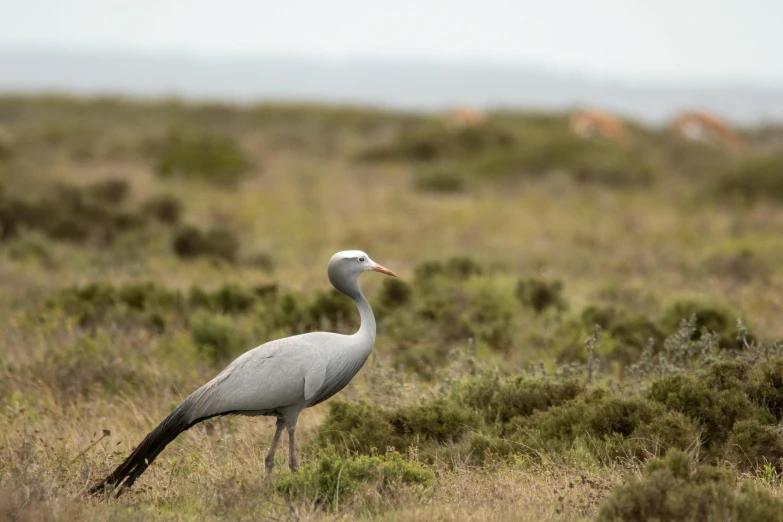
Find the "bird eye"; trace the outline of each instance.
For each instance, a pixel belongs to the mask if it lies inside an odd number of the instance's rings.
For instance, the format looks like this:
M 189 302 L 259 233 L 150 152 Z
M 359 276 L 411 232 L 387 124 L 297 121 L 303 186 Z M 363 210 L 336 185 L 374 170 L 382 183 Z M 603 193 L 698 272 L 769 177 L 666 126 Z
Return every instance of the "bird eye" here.
M 365 261 L 365 257 L 361 257 L 357 260 L 360 262 L 364 262 Z

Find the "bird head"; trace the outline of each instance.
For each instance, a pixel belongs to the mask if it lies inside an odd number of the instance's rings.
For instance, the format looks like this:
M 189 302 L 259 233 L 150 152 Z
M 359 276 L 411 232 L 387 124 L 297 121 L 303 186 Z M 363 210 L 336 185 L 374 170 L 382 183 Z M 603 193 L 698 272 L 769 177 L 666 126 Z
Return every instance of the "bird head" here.
M 362 273 L 368 271 L 374 271 L 395 277 L 398 277 L 394 272 L 373 261 L 365 252 L 357 250 L 340 251 L 333 255 L 328 264 L 328 276 L 331 283 L 337 290 L 351 297 L 355 297 L 358 287 L 356 283 L 358 276 Z

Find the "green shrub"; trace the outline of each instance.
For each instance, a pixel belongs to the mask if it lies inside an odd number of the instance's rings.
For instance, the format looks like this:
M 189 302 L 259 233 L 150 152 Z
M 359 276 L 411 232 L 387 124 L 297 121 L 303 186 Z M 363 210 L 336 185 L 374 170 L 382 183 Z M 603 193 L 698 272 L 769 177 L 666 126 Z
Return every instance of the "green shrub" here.
M 178 291 L 170 290 L 162 287 L 153 282 L 140 282 L 138 283 L 129 283 L 117 289 L 117 292 L 119 300 L 133 310 L 141 311 L 182 309 L 183 299 L 181 295 Z
M 314 443 L 318 448 L 334 447 L 342 453 L 355 453 L 368 455 L 384 453 L 390 447 L 402 452 L 418 442 L 422 444 L 440 444 L 460 441 L 469 430 L 478 426 L 478 416 L 470 410 L 467 410 L 446 399 L 436 399 L 416 406 L 403 407 L 395 410 L 385 410 L 363 402 L 351 403 L 340 401 L 331 401 L 329 413 L 317 432 Z
M 705 380 L 689 375 L 679 375 L 655 381 L 648 394 L 649 398 L 664 405 L 671 410 L 680 412 L 690 417 L 704 427 L 704 438 L 706 443 L 713 448 L 725 442 L 735 422 L 754 418 L 768 423 L 772 421 L 771 415 L 755 406 L 744 392 L 736 389 L 716 390 L 710 388 Z
M 719 342 L 722 347 L 740 349 L 744 347 L 737 339 L 737 333 L 736 326 L 737 316 L 721 305 L 710 304 L 695 300 L 686 300 L 674 301 L 662 311 L 659 321 L 661 328 L 667 333 L 672 333 L 677 330 L 682 320 L 686 320 L 695 314 L 696 320 L 696 329 L 692 335 L 692 341 L 700 338 L 703 330 L 716 333 L 719 337 Z
M 305 298 L 297 294 L 289 293 L 286 293 L 274 298 L 265 311 L 265 315 L 264 319 L 270 328 L 275 329 L 283 329 L 291 334 L 295 334 L 304 333 L 308 331 L 310 323 L 308 309 L 308 304 Z
M 478 341 L 487 343 L 490 347 L 499 350 L 509 350 L 513 344 L 513 335 L 512 324 L 514 313 L 513 298 L 502 293 L 490 285 L 478 285 L 469 295 L 465 312 L 460 315 L 460 328 L 468 333 L 470 337 Z
M 411 436 L 420 435 L 422 439 L 428 439 L 439 443 L 454 442 L 459 441 L 470 428 L 475 428 L 478 424 L 477 416 L 471 411 L 465 409 L 446 399 L 438 399 L 413 407 L 404 408 L 391 415 L 390 422 L 396 433 L 402 436 Z
M 549 451 L 563 451 L 569 448 L 578 440 L 586 440 L 588 449 L 599 459 L 634 458 L 643 459 L 650 455 L 663 453 L 672 448 L 686 449 L 698 443 L 698 429 L 694 422 L 681 414 L 668 412 L 660 405 L 646 399 L 614 397 L 605 392 L 594 392 L 589 395 L 535 414 L 521 423 L 523 434 L 534 429 L 536 443 L 543 443 Z
M 584 391 L 584 384 L 576 379 L 565 379 L 561 380 L 525 378 L 521 376 L 502 378 L 496 375 L 486 374 L 475 377 L 462 379 L 453 384 L 451 393 L 455 401 L 480 413 L 488 424 L 498 423 L 502 425 L 514 418 L 528 416 L 537 411 L 545 411 L 553 407 L 564 404 L 580 396 Z
M 150 198 L 142 206 L 142 211 L 151 216 L 156 220 L 161 223 L 172 225 L 179 223 L 182 212 L 182 205 L 179 199 L 172 195 L 161 195 Z
M 414 175 L 413 181 L 414 187 L 418 190 L 428 192 L 451 193 L 458 193 L 465 190 L 466 182 L 466 177 L 464 173 L 453 168 L 440 166 L 417 170 Z
M 659 416 L 660 410 L 654 403 L 642 399 L 630 398 L 610 398 L 605 400 L 597 401 L 585 412 L 586 418 L 584 422 L 587 432 L 601 438 L 616 434 L 626 437 L 630 436 L 638 428 L 644 424 L 649 424 Z
M 608 332 L 616 344 L 608 358 L 619 361 L 626 366 L 638 360 L 644 350 L 652 340 L 652 345 L 656 351 L 655 347 L 660 347 L 664 339 L 664 335 L 654 322 L 643 316 L 630 316 L 619 320 L 609 327 Z
M 755 418 L 736 422 L 729 435 L 727 445 L 727 457 L 743 471 L 754 471 L 767 463 L 774 465 L 778 471 L 783 470 L 783 442 L 779 428 L 759 423 Z
M 213 136 L 189 136 L 172 134 L 162 146 L 157 158 L 156 171 L 162 177 L 182 177 L 194 179 L 198 179 L 219 185 L 232 185 L 239 181 L 250 169 L 250 162 L 235 141 L 229 138 Z
M 118 204 L 126 200 L 130 192 L 130 188 L 129 184 L 125 179 L 108 179 L 100 181 L 86 187 L 86 194 L 97 201 L 109 204 Z
M 391 310 L 409 304 L 412 299 L 413 291 L 410 285 L 404 281 L 394 278 L 389 278 L 383 280 L 378 299 L 379 307 L 386 310 Z
M 703 379 L 708 386 L 715 390 L 742 390 L 744 391 L 749 381 L 751 368 L 748 362 L 741 360 L 719 360 L 708 367 Z
M 475 159 L 472 165 L 473 169 L 480 175 L 488 178 L 530 176 L 540 176 L 553 171 L 563 171 L 576 182 L 600 184 L 617 188 L 647 185 L 653 181 L 654 174 L 649 162 L 635 151 L 628 150 L 616 144 L 590 142 L 560 132 L 541 135 L 525 140 L 512 150 L 490 150 Z
M 518 444 L 506 438 L 490 435 L 480 432 L 474 432 L 469 439 L 469 452 L 471 460 L 479 464 L 485 464 L 493 461 L 506 459 L 508 457 L 516 454 L 527 453 L 529 447 L 525 444 Z
M 398 433 L 391 424 L 388 412 L 379 408 L 363 402 L 355 403 L 332 399 L 329 403 L 329 411 L 326 417 L 319 427 L 313 441 L 316 446 L 322 448 L 333 446 L 343 453 L 355 453 L 368 455 L 385 453 L 388 447 L 393 447 L 401 451 L 405 451 L 412 440 L 409 433 L 405 436 Z
M 665 460 L 654 459 L 648 463 L 641 478 L 616 488 L 611 495 L 601 506 L 597 520 L 603 522 L 637 520 L 693 521 L 698 520 L 741 520 L 751 522 L 758 522 L 770 520 L 780 520 L 783 512 L 783 501 L 767 492 L 753 487 L 749 481 L 737 489 L 733 472 L 708 466 L 693 466 L 690 456 L 679 451 L 670 451 Z
M 34 260 L 39 262 L 48 267 L 52 267 L 54 264 L 53 256 L 49 242 L 45 236 L 39 232 L 26 230 L 20 232 L 18 236 L 8 243 L 7 249 L 9 257 L 17 261 L 23 261 Z M 2 231 L 0 231 L 0 236 L 2 236 Z
M 581 323 L 586 328 L 577 330 L 578 338 L 573 338 L 573 332 L 571 335 L 570 344 L 579 343 L 572 348 L 584 351 L 582 345 L 586 332 L 598 325 L 605 332 L 609 335 L 611 350 L 605 355 L 607 360 L 615 360 L 627 365 L 636 362 L 652 338 L 653 347 L 660 346 L 664 339 L 664 335 L 655 323 L 642 315 L 633 315 L 618 312 L 614 307 L 587 306 L 581 314 Z M 584 353 L 578 360 L 586 361 Z
M 142 215 L 119 208 L 117 204 L 104 199 L 115 197 L 117 189 L 108 188 L 101 184 L 88 188 L 88 196 L 80 188 L 65 184 L 55 184 L 51 191 L 52 196 L 36 201 L 27 201 L 10 198 L 0 198 L 0 238 L 5 240 L 17 235 L 21 229 L 40 231 L 51 238 L 76 243 L 84 243 L 91 240 L 103 245 L 110 242 L 120 233 L 146 226 L 146 221 Z M 100 186 L 99 197 L 89 191 Z M 116 190 L 114 196 L 106 194 L 112 190 Z
M 90 236 L 90 225 L 85 221 L 74 216 L 55 215 L 46 228 L 47 235 L 54 239 L 79 243 L 86 241 Z
M 579 182 L 597 184 L 618 188 L 650 185 L 654 179 L 654 172 L 651 166 L 642 158 L 635 156 L 620 148 L 609 146 L 600 150 L 592 148 L 581 157 L 575 159 L 570 168 L 574 179 Z
M 112 285 L 105 283 L 93 283 L 80 287 L 68 287 L 60 291 L 57 296 L 46 301 L 46 307 L 62 309 L 68 315 L 77 318 L 79 324 L 83 326 L 97 323 L 104 318 L 106 313 L 115 308 L 119 303 L 119 296 Z
M 431 161 L 439 159 L 457 159 L 474 156 L 484 151 L 510 149 L 516 141 L 512 133 L 500 126 L 488 124 L 480 126 L 451 129 L 441 125 L 428 125 L 412 132 L 404 132 L 398 139 L 387 145 L 372 148 L 361 153 L 358 158 L 369 161 Z
M 228 316 L 213 313 L 200 308 L 188 318 L 188 326 L 193 340 L 202 355 L 212 362 L 217 363 L 231 359 L 250 348 L 251 341 L 248 335 L 238 327 L 237 323 Z
M 456 269 L 447 265 L 442 272 L 443 276 L 418 276 L 434 278 L 422 284 L 421 293 L 416 301 L 416 315 L 419 322 L 432 324 L 433 330 L 437 329 L 439 342 L 445 345 L 456 342 L 463 342 L 469 339 L 488 344 L 491 348 L 504 350 L 510 348 L 512 341 L 512 322 L 514 311 L 513 298 L 494 285 L 491 280 L 481 279 L 465 282 L 445 276 Z M 457 273 L 460 278 L 468 276 Z
M 600 326 L 604 331 L 618 322 L 619 314 L 613 307 L 603 307 L 592 305 L 585 307 L 580 315 L 580 320 L 586 327 L 590 328 L 596 325 Z
M 567 306 L 561 294 L 563 286 L 561 281 L 546 281 L 536 278 L 520 279 L 516 287 L 515 294 L 518 300 L 525 306 L 532 308 L 537 312 L 540 313 L 549 308 L 560 310 L 564 310 Z
M 698 448 L 700 443 L 699 427 L 689 417 L 677 412 L 666 412 L 635 428 L 632 437 L 635 443 L 642 449 L 642 455 L 654 455 L 658 456 L 667 453 L 670 449 L 691 450 Z
M 192 226 L 187 226 L 180 229 L 175 235 L 172 242 L 172 247 L 176 255 L 184 259 L 191 259 L 199 257 L 204 257 L 232 262 L 236 260 L 239 248 L 239 240 L 232 231 L 221 229 L 214 229 L 204 232 Z
M 783 358 L 779 357 L 775 357 L 771 359 L 762 362 L 753 368 L 751 375 L 751 381 L 748 387 L 748 394 L 753 402 L 767 411 L 779 422 L 783 417 Z
M 387 456 L 362 456 L 349 458 L 328 454 L 320 456 L 317 461 L 305 463 L 295 474 L 282 475 L 275 480 L 274 487 L 290 499 L 310 499 L 320 506 L 336 508 L 339 503 L 351 500 L 352 496 L 366 488 L 372 490 L 376 496 L 386 497 L 395 496 L 404 487 L 422 487 L 430 485 L 434 479 L 433 473 L 418 463 L 405 460 L 398 453 Z
M 253 309 L 258 300 L 258 296 L 254 290 L 235 283 L 226 283 L 211 293 L 199 287 L 192 287 L 189 292 L 188 302 L 192 308 L 206 308 L 211 311 L 223 314 L 239 314 L 248 312 Z
M 350 327 L 358 326 L 358 316 L 355 306 L 352 301 L 342 294 L 334 290 L 329 290 L 325 291 L 318 291 L 309 305 L 307 310 L 308 320 L 305 328 L 311 330 L 326 329 L 332 331 L 339 330 L 341 326 Z
M 107 283 L 93 283 L 83 286 L 73 286 L 64 288 L 55 296 L 46 301 L 45 306 L 50 309 L 56 308 L 62 310 L 68 315 L 75 318 L 80 326 L 93 327 L 108 321 L 135 325 L 142 324 L 156 331 L 164 330 L 171 316 L 182 316 L 185 304 L 180 292 L 163 288 L 151 282 L 139 282 L 117 287 Z
M 438 277 L 442 277 L 458 281 L 464 281 L 472 277 L 482 275 L 484 271 L 481 265 L 469 257 L 452 257 L 444 263 L 440 261 L 431 261 L 422 263 L 416 266 L 414 270 L 414 277 L 417 285 L 422 285 Z
M 742 198 L 749 201 L 760 200 L 769 200 L 775 202 L 783 201 L 783 157 L 779 155 L 772 155 L 768 156 L 752 157 L 743 161 L 734 171 L 718 177 L 714 184 L 714 192 L 725 198 Z

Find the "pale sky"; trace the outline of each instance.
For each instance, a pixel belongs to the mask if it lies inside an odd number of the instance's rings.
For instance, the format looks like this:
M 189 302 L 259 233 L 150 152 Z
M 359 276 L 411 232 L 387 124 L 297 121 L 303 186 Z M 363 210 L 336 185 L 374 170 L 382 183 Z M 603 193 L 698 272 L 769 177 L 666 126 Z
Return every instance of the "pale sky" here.
M 392 58 L 499 64 L 539 67 L 640 82 L 733 82 L 783 86 L 783 0 L 501 0 L 463 1 L 396 0 L 381 3 L 364 0 L 131 0 L 0 0 L 0 50 L 73 50 L 105 53 L 118 51 L 151 54 L 186 54 L 200 56 L 300 56 L 330 59 Z

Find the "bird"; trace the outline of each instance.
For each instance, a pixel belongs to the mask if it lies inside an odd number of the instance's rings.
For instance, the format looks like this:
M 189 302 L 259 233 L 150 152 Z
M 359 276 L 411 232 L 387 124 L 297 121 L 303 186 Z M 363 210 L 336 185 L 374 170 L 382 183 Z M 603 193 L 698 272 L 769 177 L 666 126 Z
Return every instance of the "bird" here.
M 360 317 L 360 327 L 356 333 L 349 335 L 327 332 L 312 332 L 269 341 L 237 357 L 221 372 L 182 401 L 158 426 L 154 428 L 116 469 L 89 490 L 94 496 L 116 491 L 116 498 L 129 489 L 160 453 L 181 433 L 210 418 L 229 415 L 276 417 L 276 430 L 264 462 L 266 482 L 272 473 L 277 446 L 284 428 L 288 433 L 290 470 L 294 473 L 298 467 L 295 448 L 295 432 L 298 417 L 303 410 L 325 401 L 343 389 L 359 371 L 371 353 L 376 339 L 376 324 L 372 309 L 359 287 L 358 278 L 363 272 L 372 271 L 396 277 L 394 272 L 375 262 L 360 249 L 336 252 L 327 263 L 327 276 L 334 289 L 355 301 Z

